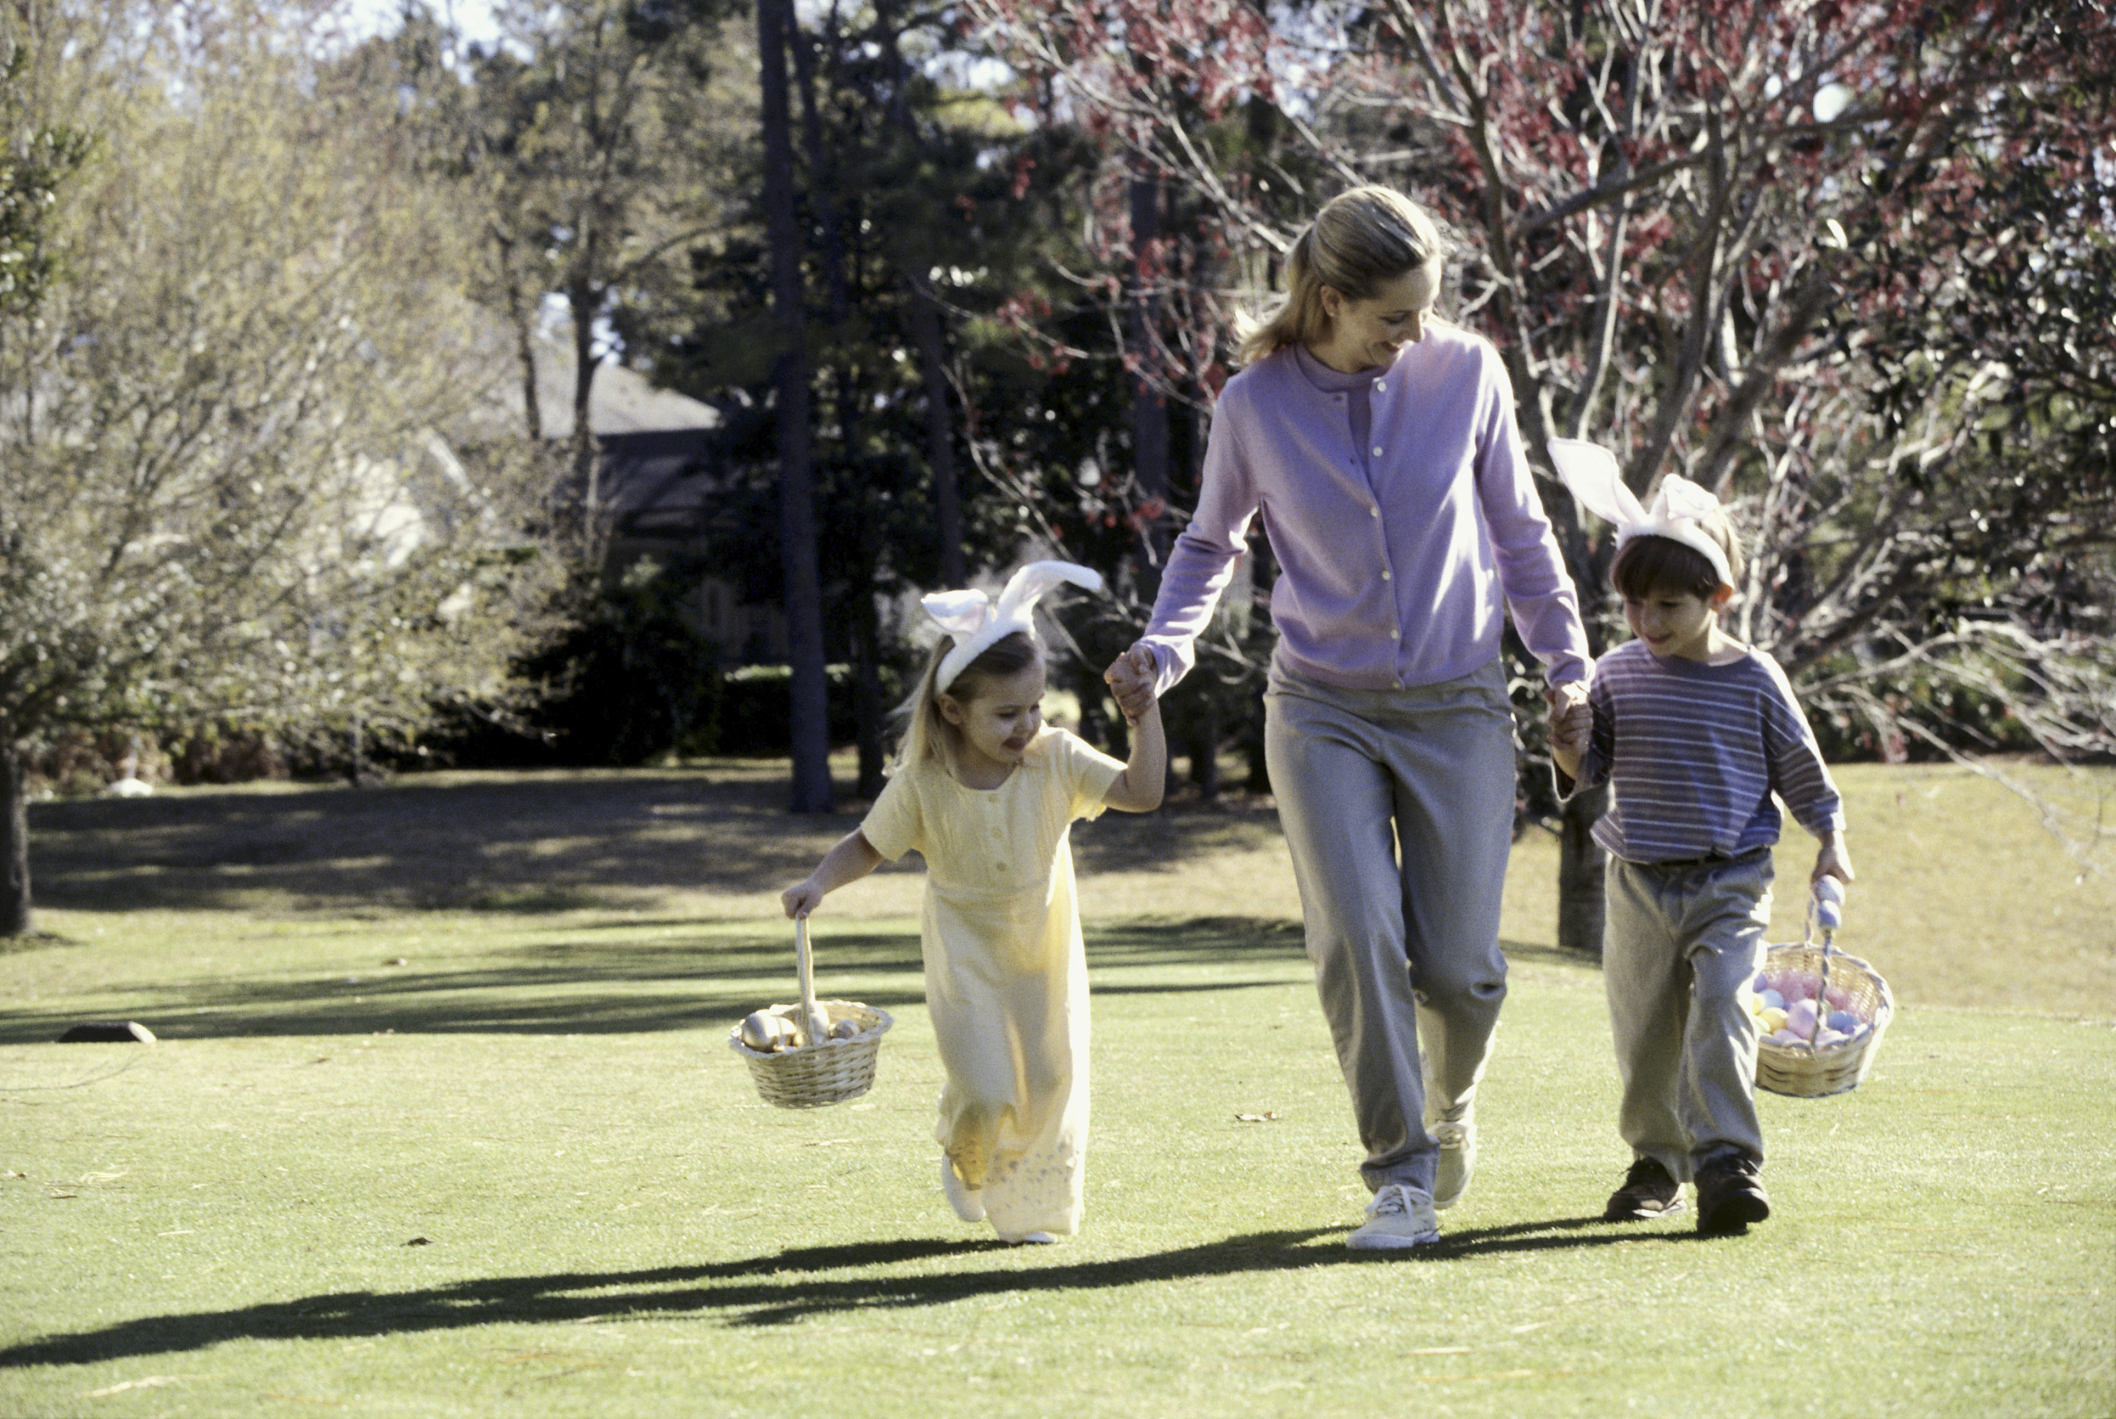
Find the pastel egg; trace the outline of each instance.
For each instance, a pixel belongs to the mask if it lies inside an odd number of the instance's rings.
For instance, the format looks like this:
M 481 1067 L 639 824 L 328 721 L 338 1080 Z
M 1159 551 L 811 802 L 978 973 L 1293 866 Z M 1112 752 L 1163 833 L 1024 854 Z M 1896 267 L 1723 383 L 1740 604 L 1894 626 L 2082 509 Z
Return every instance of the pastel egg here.
M 850 1018 L 837 1021 L 831 1027 L 829 1031 L 829 1037 L 833 1039 L 850 1039 L 859 1033 L 859 1022 Z
M 1764 1007 L 1782 1009 L 1785 1004 L 1785 999 L 1782 993 L 1774 989 L 1766 989 L 1761 994 L 1760 998 Z

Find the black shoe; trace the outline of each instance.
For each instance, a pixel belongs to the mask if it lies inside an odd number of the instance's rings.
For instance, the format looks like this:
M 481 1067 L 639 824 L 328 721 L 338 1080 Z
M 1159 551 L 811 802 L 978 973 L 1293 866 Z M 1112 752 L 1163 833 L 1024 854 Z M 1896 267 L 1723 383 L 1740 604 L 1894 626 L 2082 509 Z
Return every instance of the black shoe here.
M 1710 1235 L 1733 1235 L 1745 1232 L 1749 1224 L 1763 1221 L 1771 1215 L 1769 1200 L 1759 1179 L 1757 1163 L 1737 1155 L 1713 1160 L 1699 1171 L 1696 1177 L 1699 1233 Z
M 1681 1186 L 1658 1161 L 1650 1158 L 1641 1158 L 1633 1163 L 1622 1186 L 1610 1197 L 1604 1213 L 1604 1221 L 1652 1220 L 1682 1211 L 1684 1206 Z

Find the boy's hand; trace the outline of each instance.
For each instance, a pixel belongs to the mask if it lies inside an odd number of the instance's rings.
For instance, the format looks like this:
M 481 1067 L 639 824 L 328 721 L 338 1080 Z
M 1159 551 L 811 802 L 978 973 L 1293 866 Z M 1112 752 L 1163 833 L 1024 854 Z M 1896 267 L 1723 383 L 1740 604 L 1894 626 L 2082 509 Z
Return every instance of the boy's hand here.
M 1855 877 L 1842 833 L 1833 831 L 1823 838 L 1811 878 L 1811 884 L 1827 876 L 1849 884 Z
M 825 894 L 810 877 L 782 892 L 781 899 L 786 915 L 791 919 L 805 918 L 821 903 Z
M 1553 750 L 1576 758 L 1585 754 L 1592 734 L 1593 716 L 1588 704 L 1580 703 L 1553 717 L 1550 728 L 1551 746 Z
M 1158 673 L 1158 666 L 1151 651 L 1145 645 L 1136 643 L 1110 664 L 1104 676 L 1121 711 L 1128 721 L 1135 724 L 1155 703 L 1154 686 Z

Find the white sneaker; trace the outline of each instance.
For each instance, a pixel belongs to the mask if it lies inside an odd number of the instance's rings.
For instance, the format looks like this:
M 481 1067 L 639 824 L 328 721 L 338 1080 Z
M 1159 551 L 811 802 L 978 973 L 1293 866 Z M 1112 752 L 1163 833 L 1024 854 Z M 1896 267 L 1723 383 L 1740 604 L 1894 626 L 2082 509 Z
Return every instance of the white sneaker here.
M 1433 1201 L 1435 1210 L 1447 1210 L 1460 1201 L 1473 1174 L 1477 1155 L 1477 1133 L 1473 1114 L 1466 1112 L 1460 1120 L 1436 1122 L 1429 1127 L 1439 1146 Z
M 1379 1188 L 1366 1209 L 1368 1220 L 1348 1235 L 1347 1246 L 1353 1249 L 1400 1249 L 1435 1243 L 1439 1238 L 1432 1201 L 1425 1194 L 1404 1184 L 1390 1183 Z
M 1010 1237 L 1002 1235 L 1001 1240 L 1011 1245 L 1046 1245 L 1055 1244 L 1056 1238 L 1054 1234 L 1044 1231 L 1036 1230 Z
M 966 1186 L 949 1158 L 944 1155 L 940 1166 L 942 1187 L 948 1201 L 957 1216 L 967 1223 L 985 1220 L 986 1212 L 979 1190 L 971 1189 Z

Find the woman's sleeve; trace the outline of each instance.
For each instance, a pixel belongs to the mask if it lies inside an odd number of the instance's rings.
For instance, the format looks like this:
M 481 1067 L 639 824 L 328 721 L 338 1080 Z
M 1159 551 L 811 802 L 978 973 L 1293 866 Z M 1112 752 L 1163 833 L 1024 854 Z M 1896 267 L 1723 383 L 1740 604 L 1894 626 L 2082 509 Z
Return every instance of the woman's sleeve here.
M 1484 347 L 1484 399 L 1480 414 L 1476 465 L 1479 502 L 1486 521 L 1502 591 L 1521 641 L 1544 666 L 1546 678 L 1552 685 L 1585 680 L 1590 657 L 1576 590 L 1565 568 L 1561 550 L 1534 483 L 1518 430 L 1510 381 L 1496 351 Z
M 1237 560 L 1246 551 L 1248 529 L 1260 503 L 1252 466 L 1238 431 L 1235 402 L 1225 390 L 1213 416 L 1203 468 L 1198 507 L 1172 549 L 1143 642 L 1153 651 L 1159 670 L 1155 693 L 1164 694 L 1187 674 L 1195 663 L 1195 639 L 1208 627 L 1215 605 L 1232 577 Z
M 913 784 L 914 770 L 901 766 L 886 782 L 882 794 L 878 797 L 861 825 L 860 831 L 874 849 L 886 860 L 894 861 L 908 851 L 922 848 L 922 823 L 921 800 Z

